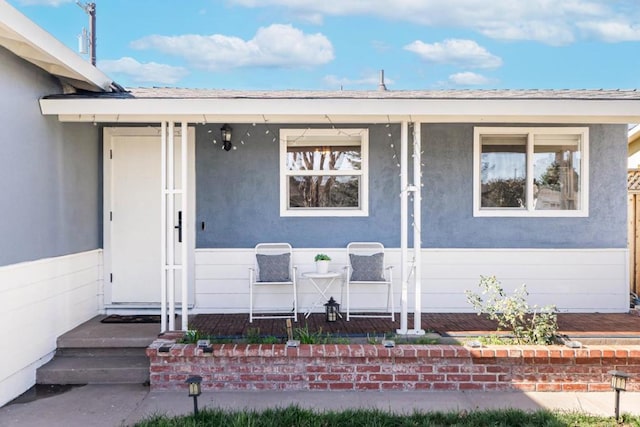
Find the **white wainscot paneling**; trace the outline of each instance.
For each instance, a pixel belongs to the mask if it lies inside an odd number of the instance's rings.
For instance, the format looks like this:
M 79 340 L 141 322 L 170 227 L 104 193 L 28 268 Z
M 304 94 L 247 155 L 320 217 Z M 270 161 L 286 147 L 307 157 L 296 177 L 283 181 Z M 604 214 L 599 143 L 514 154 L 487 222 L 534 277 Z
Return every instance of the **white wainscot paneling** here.
M 478 284 L 481 276 L 496 275 L 508 292 L 525 283 L 529 292 L 529 302 L 540 306 L 554 304 L 563 312 L 624 312 L 628 309 L 627 249 L 424 249 L 421 256 L 422 312 L 473 312 L 464 295 L 465 290 L 479 291 Z M 251 249 L 197 249 L 196 254 L 196 313 L 248 313 L 248 268 L 254 265 L 254 253 Z M 330 270 L 342 271 L 347 262 L 346 248 L 298 249 L 294 248 L 294 262 L 298 267 L 298 273 L 315 270 L 313 259 L 316 253 L 328 253 L 332 258 Z M 369 290 L 353 289 L 352 307 L 378 307 L 386 303 L 386 295 L 381 286 Z M 385 264 L 393 266 L 395 310 L 399 311 L 401 285 L 400 250 L 396 248 L 385 248 Z M 257 304 L 273 310 L 288 310 L 292 302 L 282 296 L 287 290 L 270 289 L 258 297 Z M 299 312 L 303 312 L 317 300 L 318 294 L 309 281 L 298 277 Z M 337 280 L 328 293 L 342 304 L 345 298 L 341 286 L 343 281 Z M 410 274 L 408 286 L 408 311 L 412 313 L 414 305 L 414 275 Z M 314 311 L 323 311 L 321 306 Z
M 627 249 L 424 249 L 422 255 L 422 306 L 424 312 L 467 312 L 472 310 L 464 295 L 465 290 L 480 291 L 478 284 L 481 276 L 495 275 L 508 293 L 525 283 L 529 294 L 528 301 L 539 306 L 554 304 L 562 312 L 623 312 L 628 311 Z
M 195 313 L 248 313 L 249 295 L 249 268 L 255 266 L 255 256 L 253 248 L 247 249 L 197 249 L 195 257 L 195 278 L 196 300 Z M 299 313 L 303 313 L 321 297 L 309 280 L 302 277 L 302 273 L 315 271 L 314 257 L 318 253 L 325 253 L 331 257 L 330 270 L 343 273 L 347 262 L 346 248 L 294 249 L 293 261 L 297 268 L 298 302 Z M 291 309 L 290 288 L 269 286 L 264 289 L 257 289 L 255 295 L 257 308 L 267 311 L 287 311 Z M 352 306 L 371 307 L 380 307 L 386 305 L 386 290 L 376 286 L 373 292 L 363 292 L 355 288 Z M 389 249 L 386 258 L 388 265 L 394 265 L 395 299 L 399 302 L 400 282 L 398 265 L 393 262 L 399 259 L 399 251 Z M 346 297 L 343 288 L 344 281 L 342 277 L 335 280 L 327 294 L 342 303 Z M 315 308 L 313 312 L 321 312 L 325 308 L 320 305 Z
M 102 282 L 102 249 L 87 252 L 0 267 L 0 299 L 3 303 L 3 309 L 0 313 L 0 324 L 4 325 L 11 334 L 11 341 L 0 353 L 0 406 L 32 387 L 35 381 L 35 370 L 51 358 L 55 350 L 57 337 L 98 314 L 100 309 Z

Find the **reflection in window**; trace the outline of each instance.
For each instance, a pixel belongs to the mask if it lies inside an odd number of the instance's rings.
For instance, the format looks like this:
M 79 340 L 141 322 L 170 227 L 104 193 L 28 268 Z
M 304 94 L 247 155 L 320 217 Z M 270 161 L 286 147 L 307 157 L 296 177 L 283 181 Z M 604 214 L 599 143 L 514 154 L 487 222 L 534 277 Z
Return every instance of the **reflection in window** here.
M 474 199 L 474 216 L 520 216 L 525 215 L 548 216 L 588 216 L 588 165 L 587 161 L 588 147 L 588 128 L 569 127 L 541 128 L 476 127 L 474 131 L 475 156 Z
M 579 142 L 568 138 L 564 141 L 553 137 L 539 138 L 535 139 L 534 154 L 534 197 L 536 210 L 575 210 L 580 209 L 580 161 Z
M 481 207 L 520 208 L 525 208 L 526 170 L 526 137 L 496 136 L 498 137 L 483 137 L 481 149 Z
M 281 133 L 281 215 L 290 216 L 358 216 L 367 215 L 366 154 L 368 135 L 367 129 L 307 129 L 303 130 L 283 129 Z
M 359 204 L 359 177 L 355 176 L 289 176 L 289 206 L 292 208 L 331 208 L 335 207 L 344 208 L 357 208 Z

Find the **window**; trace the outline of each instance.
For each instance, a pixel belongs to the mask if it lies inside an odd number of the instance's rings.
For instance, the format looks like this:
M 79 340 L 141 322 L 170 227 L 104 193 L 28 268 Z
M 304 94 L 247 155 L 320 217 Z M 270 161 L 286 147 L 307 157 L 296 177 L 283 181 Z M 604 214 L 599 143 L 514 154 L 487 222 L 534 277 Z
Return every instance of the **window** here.
M 281 129 L 280 134 L 280 194 L 281 216 L 368 216 L 368 129 Z
M 474 216 L 588 216 L 588 128 L 487 128 L 479 127 L 474 129 Z

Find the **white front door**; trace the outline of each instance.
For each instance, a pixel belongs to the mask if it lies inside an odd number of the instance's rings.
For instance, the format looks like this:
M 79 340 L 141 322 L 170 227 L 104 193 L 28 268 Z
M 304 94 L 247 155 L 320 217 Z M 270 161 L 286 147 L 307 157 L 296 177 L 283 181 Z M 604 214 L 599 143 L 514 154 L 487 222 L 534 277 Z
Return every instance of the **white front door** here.
M 161 299 L 161 287 L 163 270 L 162 251 L 162 205 L 162 161 L 161 157 L 162 141 L 160 128 L 107 128 L 104 136 L 105 170 L 105 304 L 126 305 L 137 307 L 150 307 L 159 306 Z M 193 216 L 194 185 L 191 177 L 188 188 L 189 212 L 182 214 L 181 195 L 176 193 L 174 207 L 174 226 L 167 227 L 166 233 L 174 233 L 175 241 L 174 254 L 180 254 L 182 243 L 178 237 L 185 232 L 193 233 Z M 174 162 L 176 187 L 181 189 L 181 139 L 176 136 Z M 189 128 L 188 159 L 190 176 L 194 175 L 194 140 L 193 129 Z M 173 295 L 176 302 L 181 300 L 181 273 L 175 269 Z M 193 250 L 188 250 L 187 267 L 192 265 Z M 180 216 L 182 220 L 182 230 L 176 228 Z M 178 257 L 175 263 L 184 264 Z M 190 237 L 189 242 L 193 246 L 194 239 Z M 194 286 L 189 286 L 190 294 Z

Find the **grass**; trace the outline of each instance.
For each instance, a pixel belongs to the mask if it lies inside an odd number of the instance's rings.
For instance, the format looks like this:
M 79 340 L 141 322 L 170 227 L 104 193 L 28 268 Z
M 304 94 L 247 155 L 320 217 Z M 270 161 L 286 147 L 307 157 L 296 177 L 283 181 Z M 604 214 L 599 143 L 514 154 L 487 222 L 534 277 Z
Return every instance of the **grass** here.
M 571 412 L 555 412 L 544 410 L 529 412 L 513 409 L 473 411 L 433 412 L 414 412 L 413 414 L 403 415 L 380 410 L 354 410 L 317 412 L 293 406 L 285 408 L 271 409 L 260 411 L 203 410 L 196 418 L 192 415 L 174 417 L 156 416 L 143 420 L 135 425 L 142 427 L 222 426 L 227 427 L 328 427 L 332 426 L 375 427 L 411 427 L 424 426 L 443 427 L 447 426 L 466 427 L 573 427 L 640 426 L 640 417 L 623 415 L 620 424 L 616 423 L 613 417 L 599 417 Z

